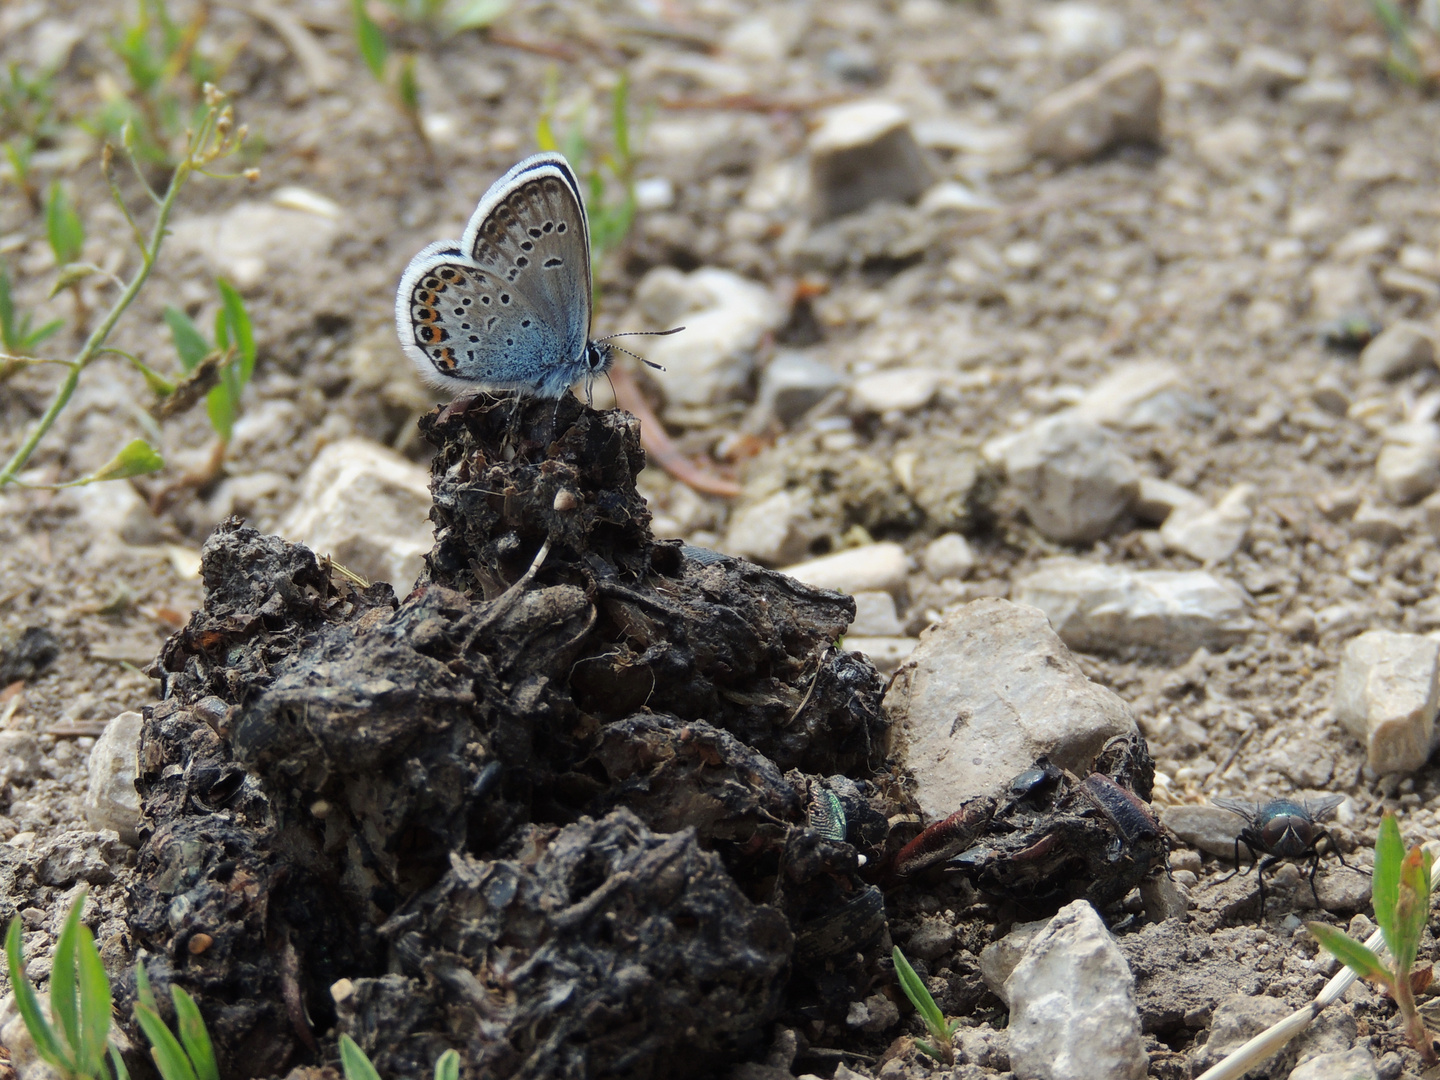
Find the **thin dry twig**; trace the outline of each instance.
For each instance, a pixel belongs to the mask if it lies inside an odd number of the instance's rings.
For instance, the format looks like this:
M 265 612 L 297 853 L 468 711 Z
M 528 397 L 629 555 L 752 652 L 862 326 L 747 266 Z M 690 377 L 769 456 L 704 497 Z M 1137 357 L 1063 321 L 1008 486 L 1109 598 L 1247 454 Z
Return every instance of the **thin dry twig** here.
M 734 481 L 711 473 L 698 466 L 682 453 L 667 433 L 644 397 L 632 375 L 624 367 L 616 366 L 609 373 L 618 405 L 635 416 L 641 422 L 641 446 L 650 457 L 676 479 L 699 492 L 725 497 L 734 497 L 740 494 L 740 485 Z

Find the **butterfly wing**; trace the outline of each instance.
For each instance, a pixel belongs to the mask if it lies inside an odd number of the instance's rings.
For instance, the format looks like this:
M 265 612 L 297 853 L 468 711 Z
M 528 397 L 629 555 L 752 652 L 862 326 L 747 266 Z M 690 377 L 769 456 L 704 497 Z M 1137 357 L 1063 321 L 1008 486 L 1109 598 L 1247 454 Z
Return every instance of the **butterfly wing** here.
M 588 224 L 577 179 L 563 156 L 553 153 L 533 155 L 515 166 L 489 190 L 471 219 L 460 246 L 474 264 L 511 288 L 523 299 L 523 305 L 547 330 L 547 375 L 541 396 L 559 396 L 587 371 L 584 359 L 591 323 L 591 287 Z
M 461 241 L 433 243 L 413 258 L 401 280 L 396 299 L 396 323 L 401 345 L 428 383 L 457 392 L 468 389 L 513 389 L 546 397 L 560 397 L 582 376 L 588 374 L 587 349 L 591 307 L 588 229 L 577 179 L 560 154 L 539 154 L 520 162 L 491 186 L 472 216 Z

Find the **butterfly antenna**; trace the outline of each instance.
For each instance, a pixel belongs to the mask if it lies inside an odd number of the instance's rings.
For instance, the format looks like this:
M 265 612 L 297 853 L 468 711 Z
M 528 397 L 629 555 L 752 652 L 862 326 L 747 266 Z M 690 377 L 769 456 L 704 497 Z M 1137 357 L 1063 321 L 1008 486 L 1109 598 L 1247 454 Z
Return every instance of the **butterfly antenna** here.
M 622 336 L 668 336 L 684 330 L 685 326 L 681 326 L 662 331 L 622 332 L 605 336 L 595 340 L 602 343 L 611 342 L 614 338 Z M 655 370 L 665 370 L 663 366 L 653 362 L 623 347 L 611 345 L 610 347 L 630 355 Z
M 627 354 L 638 360 L 649 367 L 656 370 L 662 371 L 666 370 L 664 366 L 649 360 L 642 356 L 622 347 L 611 344 L 607 347 Z

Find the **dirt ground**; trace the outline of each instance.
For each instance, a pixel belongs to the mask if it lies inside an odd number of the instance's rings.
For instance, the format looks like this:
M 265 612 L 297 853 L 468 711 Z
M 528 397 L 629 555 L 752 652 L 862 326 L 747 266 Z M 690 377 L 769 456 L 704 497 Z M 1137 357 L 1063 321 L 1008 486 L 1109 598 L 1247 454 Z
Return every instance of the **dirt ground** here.
M 940 369 L 950 380 L 926 407 L 855 418 L 846 450 L 888 467 L 900 444 L 969 450 L 1067 404 L 1126 361 L 1168 360 L 1182 373 L 1157 422 L 1119 432 L 1141 469 L 1214 500 L 1239 481 L 1255 485 L 1255 516 L 1241 550 L 1207 569 L 1245 587 L 1259 628 L 1243 645 L 1182 660 L 1082 656 L 1087 673 L 1130 703 L 1166 781 L 1156 802 L 1329 793 L 1350 795 L 1341 846 L 1367 848 L 1383 808 L 1396 809 L 1409 840 L 1436 836 L 1440 772 L 1378 778 L 1364 766 L 1364 749 L 1330 714 L 1334 674 L 1345 640 L 1366 628 L 1440 632 L 1435 533 L 1423 512 L 1389 503 L 1374 475 L 1385 431 L 1435 414 L 1440 374 L 1431 364 L 1390 383 L 1362 379 L 1352 351 L 1326 346 L 1319 327 L 1346 314 L 1437 324 L 1440 291 L 1439 102 L 1385 74 L 1385 39 L 1364 3 L 1330 0 L 1097 1 L 1100 32 L 1067 46 L 1046 0 L 516 3 L 493 32 L 444 37 L 396 22 L 391 38 L 413 49 L 431 153 L 359 57 L 342 0 L 301 0 L 281 6 L 326 59 L 308 66 L 260 6 L 212 5 L 199 40 L 250 132 L 258 182 L 199 179 L 183 196 L 161 264 L 111 342 L 168 371 L 176 364 L 161 310 L 172 304 L 211 325 L 217 273 L 242 282 L 260 355 L 221 474 L 150 514 L 145 501 L 209 456 L 213 438 L 202 408 L 163 423 L 164 472 L 141 480 L 57 492 L 12 488 L 0 494 L 0 643 L 40 625 L 63 645 L 44 673 L 2 691 L 0 728 L 34 737 L 35 760 L 0 763 L 0 837 L 22 854 L 84 824 L 80 804 L 96 723 L 155 700 L 143 668 L 201 598 L 195 557 L 208 532 L 232 511 L 272 529 L 298 497 L 296 481 L 323 445 L 358 434 L 424 460 L 414 420 L 435 403 L 394 341 L 394 286 L 410 257 L 432 239 L 456 235 L 490 181 L 535 147 L 535 124 L 552 79 L 561 121 L 580 114 L 598 133 L 617 74 L 628 72 L 642 179 L 668 178 L 674 201 L 646 210 L 600 271 L 597 331 L 624 329 L 637 282 L 656 265 L 734 269 L 792 303 L 801 278 L 809 299 L 755 357 L 758 372 L 779 349 L 799 348 L 848 379 L 897 366 Z M 795 253 L 805 214 L 794 193 L 809 125 L 823 106 L 872 96 L 902 103 L 917 123 L 949 121 L 967 137 L 930 140 L 935 168 L 993 199 L 1000 211 L 934 223 L 914 249 L 819 271 Z M 25 67 L 54 54 L 57 132 L 36 158 L 40 185 L 63 177 L 88 228 L 84 258 L 124 277 L 136 253 L 98 175 L 98 142 L 84 127 L 124 75 L 107 39 L 135 16 L 132 2 L 52 0 L 0 6 L 0 62 Z M 1155 48 L 1165 84 L 1162 139 L 1066 167 L 1007 151 L 1033 105 L 1129 45 Z M 1227 962 L 1213 977 L 1299 1005 L 1316 991 L 1312 947 L 1295 934 L 1308 890 L 1281 886 L 1265 924 L 1257 926 L 1247 879 L 1216 886 L 1228 863 L 1203 858 L 1191 924 Z M 1139 525 L 1077 549 L 1044 540 L 1002 491 L 995 520 L 969 537 L 978 565 L 959 586 L 912 573 L 900 617 L 913 635 L 968 598 L 1009 595 L 1013 580 L 1056 553 L 1139 568 L 1195 569 Z M 96 362 L 30 466 L 32 483 L 83 475 L 153 427 L 144 379 L 114 355 Z M 0 256 L 13 274 L 18 306 L 67 324 L 36 351 L 68 356 L 115 292 L 99 274 L 82 284 L 83 322 L 71 295 L 47 299 L 54 270 L 43 218 L 13 183 L 0 183 Z M 662 526 L 702 547 L 722 541 L 732 500 L 694 493 L 652 466 L 640 481 Z M 1350 94 L 1308 101 L 1245 82 L 1235 60 L 1253 44 L 1280 48 Z M 671 433 L 691 455 L 733 452 L 749 406 L 745 391 L 724 406 L 667 412 Z M 0 442 L 7 455 L 50 399 L 54 369 L 24 369 L 0 386 Z M 13 907 L 27 910 L 27 951 L 41 956 L 73 889 L 43 886 Z M 1383 1000 L 1360 990 L 1348 1005 L 1377 1058 L 1402 1049 Z M 1152 1040 L 1152 1076 L 1176 1076 L 1206 1030 L 1204 1017 Z M 980 941 L 963 936 L 925 971 L 934 986 L 971 986 Z M 742 440 L 741 451 L 803 455 L 834 428 L 834 420 Z M 938 530 L 913 518 L 872 528 L 918 557 Z M 298 186 L 334 202 L 339 217 L 276 207 L 273 195 Z M 1376 505 L 1395 527 L 1357 531 L 1333 507 Z M 974 1020 L 1004 1021 L 994 997 L 948 1003 Z M 92 890 L 111 913 L 119 911 L 125 857 L 116 855 L 117 878 Z M 944 897 L 926 897 L 905 919 L 955 914 Z M 816 554 L 854 542 L 840 530 L 811 545 Z M 710 467 L 752 476 L 737 454 Z M 908 1017 L 877 1041 L 920 1028 Z

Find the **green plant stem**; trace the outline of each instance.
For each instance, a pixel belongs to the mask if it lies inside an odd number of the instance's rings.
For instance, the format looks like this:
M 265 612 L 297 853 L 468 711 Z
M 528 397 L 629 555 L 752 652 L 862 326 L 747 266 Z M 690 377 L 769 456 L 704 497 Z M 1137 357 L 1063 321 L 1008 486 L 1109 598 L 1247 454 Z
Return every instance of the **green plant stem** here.
M 1435 1051 L 1433 1038 L 1427 1030 L 1424 1020 L 1417 1010 L 1408 970 L 1397 973 L 1394 985 L 1390 988 L 1394 997 L 1403 1020 L 1407 1039 L 1420 1053 L 1426 1064 L 1432 1066 L 1440 1063 L 1440 1056 Z
M 152 271 L 165 236 L 167 223 L 179 193 L 193 167 L 193 147 L 177 166 L 164 198 L 160 202 L 156 220 L 146 246 L 142 251 L 142 263 L 136 274 L 70 363 L 70 370 L 58 388 L 48 407 L 0 472 L 0 489 L 12 483 L 72 397 L 82 372 L 102 351 L 105 342 L 119 319 L 138 294 Z M 197 139 L 195 146 L 204 145 Z

